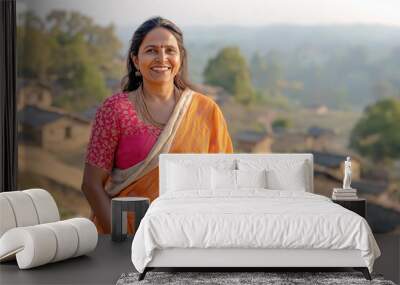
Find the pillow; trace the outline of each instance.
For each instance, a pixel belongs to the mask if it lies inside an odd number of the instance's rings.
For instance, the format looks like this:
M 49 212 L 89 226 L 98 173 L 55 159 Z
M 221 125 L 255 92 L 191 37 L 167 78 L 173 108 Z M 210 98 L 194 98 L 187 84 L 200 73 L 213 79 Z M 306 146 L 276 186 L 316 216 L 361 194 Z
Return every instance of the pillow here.
M 267 181 L 266 170 L 264 169 L 262 170 L 238 170 L 236 171 L 237 177 L 237 184 L 238 188 L 267 188 Z
M 266 171 L 267 177 L 267 188 L 273 190 L 280 190 L 299 191 L 306 192 L 306 187 L 307 183 L 306 182 L 305 177 L 301 168 L 290 171 L 284 171 L 273 169 Z
M 236 170 L 228 169 L 217 169 L 213 167 L 212 168 L 212 181 L 213 185 L 212 186 L 213 190 L 223 189 L 227 190 L 227 189 L 231 190 L 235 190 L 237 189 L 236 176 Z
M 168 169 L 167 186 L 168 191 L 181 191 L 197 189 L 211 189 L 211 167 L 207 166 L 187 166 L 170 162 L 168 165 Z
M 260 170 L 265 169 L 266 171 L 267 188 L 275 190 L 306 191 L 309 187 L 307 163 L 303 160 L 277 159 L 238 159 L 238 168 L 241 170 Z

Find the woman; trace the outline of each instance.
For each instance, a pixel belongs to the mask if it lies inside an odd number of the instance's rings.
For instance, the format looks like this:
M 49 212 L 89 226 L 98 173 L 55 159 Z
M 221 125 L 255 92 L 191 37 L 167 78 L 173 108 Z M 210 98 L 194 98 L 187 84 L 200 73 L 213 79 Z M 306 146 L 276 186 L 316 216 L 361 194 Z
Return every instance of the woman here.
M 233 152 L 232 144 L 223 115 L 217 105 L 208 97 L 192 90 L 187 78 L 187 54 L 180 29 L 171 22 L 160 17 L 156 17 L 144 22 L 135 32 L 131 41 L 127 63 L 128 75 L 123 79 L 122 92 L 113 95 L 105 100 L 96 113 L 86 157 L 82 189 L 92 209 L 92 218 L 100 233 L 110 233 L 110 217 L 111 197 L 138 196 L 148 197 L 152 202 L 158 195 L 158 155 L 165 152 L 178 153 L 200 153 Z M 128 215 L 128 230 L 132 233 L 132 216 Z

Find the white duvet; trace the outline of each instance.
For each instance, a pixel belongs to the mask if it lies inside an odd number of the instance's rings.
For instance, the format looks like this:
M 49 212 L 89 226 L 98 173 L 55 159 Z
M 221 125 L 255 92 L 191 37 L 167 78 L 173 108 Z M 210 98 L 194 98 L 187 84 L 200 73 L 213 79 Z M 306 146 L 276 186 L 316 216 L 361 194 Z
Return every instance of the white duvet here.
M 256 248 L 349 249 L 359 249 L 367 267 L 371 273 L 374 261 L 380 255 L 380 251 L 369 226 L 365 219 L 354 213 L 334 203 L 326 197 L 305 192 L 251 189 L 230 192 L 219 191 L 218 194 L 194 191 L 175 192 L 167 193 L 154 200 L 139 227 L 132 243 L 132 263 L 140 273 L 152 259 L 154 249 L 177 248 Z

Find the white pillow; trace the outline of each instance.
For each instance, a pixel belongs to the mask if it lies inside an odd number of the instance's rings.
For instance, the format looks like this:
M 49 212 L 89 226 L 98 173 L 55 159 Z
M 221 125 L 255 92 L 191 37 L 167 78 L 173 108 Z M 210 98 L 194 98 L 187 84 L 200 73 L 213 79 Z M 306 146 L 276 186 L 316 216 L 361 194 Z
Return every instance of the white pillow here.
M 307 165 L 304 160 L 276 159 L 277 160 L 249 159 L 238 159 L 238 168 L 241 170 L 259 170 L 266 169 L 267 185 L 267 189 L 280 190 L 301 191 L 305 191 L 310 188 L 309 186 Z
M 217 169 L 213 167 L 212 170 L 212 186 L 213 190 L 225 189 L 226 190 L 235 190 L 237 189 L 236 176 L 236 170 L 228 169 Z
M 306 188 L 305 188 L 307 184 L 301 168 L 298 168 L 288 172 L 275 170 L 267 170 L 267 188 L 273 190 L 280 190 L 299 191 L 306 192 Z
M 260 170 L 236 170 L 237 178 L 237 182 L 238 188 L 267 188 L 267 180 L 266 171 L 267 170 L 264 169 Z
M 210 190 L 212 188 L 211 177 L 211 167 L 207 166 L 196 166 L 192 165 L 188 167 L 188 166 L 183 165 L 170 162 L 167 167 L 168 167 L 167 187 L 168 191 L 181 191 L 197 189 L 206 189 Z

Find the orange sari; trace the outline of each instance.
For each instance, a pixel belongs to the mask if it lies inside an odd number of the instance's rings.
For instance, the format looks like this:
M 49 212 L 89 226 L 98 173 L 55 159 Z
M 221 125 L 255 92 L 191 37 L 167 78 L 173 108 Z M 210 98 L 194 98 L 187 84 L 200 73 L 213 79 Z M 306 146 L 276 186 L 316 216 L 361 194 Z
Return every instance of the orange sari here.
M 216 103 L 208 97 L 199 93 L 194 93 L 190 104 L 177 130 L 169 151 L 171 153 L 232 153 L 233 149 L 232 142 L 227 127 L 226 122 L 220 109 Z M 159 196 L 159 169 L 156 167 L 134 182 L 123 189 L 116 197 L 139 196 L 149 198 L 151 202 Z M 135 231 L 134 226 L 134 215 L 128 212 L 128 233 L 132 233 Z M 91 217 L 96 226 L 99 233 L 105 233 L 99 222 L 97 221 L 96 217 Z

